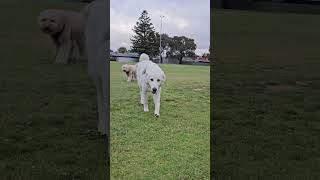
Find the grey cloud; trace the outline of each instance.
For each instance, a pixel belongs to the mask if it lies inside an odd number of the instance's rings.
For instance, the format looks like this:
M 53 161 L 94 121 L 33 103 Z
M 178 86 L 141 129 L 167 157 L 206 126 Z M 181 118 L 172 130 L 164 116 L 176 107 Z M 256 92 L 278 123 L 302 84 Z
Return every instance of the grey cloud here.
M 177 0 L 173 1 L 167 0 L 111 0 L 111 47 L 114 51 L 121 46 L 127 44 L 126 48 L 129 48 L 130 40 L 132 33 L 132 28 L 143 9 L 148 11 L 156 30 L 159 31 L 160 27 L 160 15 L 164 15 L 166 16 L 163 20 L 163 33 L 167 33 L 171 36 L 176 35 L 184 35 L 195 39 L 198 48 L 197 52 L 207 51 L 210 43 L 210 9 L 209 0 Z

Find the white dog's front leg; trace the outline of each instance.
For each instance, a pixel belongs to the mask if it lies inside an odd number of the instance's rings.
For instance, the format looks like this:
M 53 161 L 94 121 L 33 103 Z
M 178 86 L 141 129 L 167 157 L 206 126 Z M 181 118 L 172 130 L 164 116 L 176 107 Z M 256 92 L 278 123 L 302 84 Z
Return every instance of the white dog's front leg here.
M 142 89 L 143 104 L 144 106 L 144 112 L 148 112 L 149 111 L 148 106 L 148 100 L 147 91 L 144 89 Z
M 157 117 L 161 116 L 160 115 L 160 89 L 159 92 L 153 95 L 153 97 L 155 108 L 154 115 Z
M 140 102 L 142 106 L 144 104 L 144 100 L 143 97 L 144 99 L 143 94 L 142 88 L 139 84 L 140 94 Z

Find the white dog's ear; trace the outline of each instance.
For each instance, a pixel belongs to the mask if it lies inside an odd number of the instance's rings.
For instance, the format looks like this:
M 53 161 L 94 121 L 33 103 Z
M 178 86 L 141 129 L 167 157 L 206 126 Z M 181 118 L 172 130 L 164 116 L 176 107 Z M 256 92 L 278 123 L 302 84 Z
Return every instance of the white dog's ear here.
M 164 82 L 166 80 L 166 76 L 163 72 L 162 78 Z

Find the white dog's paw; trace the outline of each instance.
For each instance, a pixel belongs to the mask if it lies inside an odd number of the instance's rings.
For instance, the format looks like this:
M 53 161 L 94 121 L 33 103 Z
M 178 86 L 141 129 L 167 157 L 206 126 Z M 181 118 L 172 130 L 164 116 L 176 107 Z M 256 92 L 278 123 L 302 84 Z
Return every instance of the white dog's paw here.
M 156 118 L 160 117 L 160 114 L 159 113 L 154 113 L 155 117 L 158 117 Z
M 144 112 L 149 112 L 149 109 L 148 108 L 144 108 Z

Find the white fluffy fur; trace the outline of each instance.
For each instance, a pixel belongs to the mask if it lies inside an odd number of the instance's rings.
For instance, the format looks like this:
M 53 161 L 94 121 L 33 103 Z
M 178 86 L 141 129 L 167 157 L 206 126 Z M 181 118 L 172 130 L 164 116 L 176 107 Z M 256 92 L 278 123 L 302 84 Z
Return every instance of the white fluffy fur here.
M 144 61 L 149 61 L 150 59 L 148 55 L 144 53 L 143 53 L 140 55 L 139 62 Z
M 137 80 L 140 90 L 140 95 L 141 99 L 140 100 L 141 104 L 143 104 L 145 113 L 149 111 L 148 106 L 148 99 L 147 92 L 150 91 L 152 92 L 155 106 L 154 115 L 157 117 L 161 116 L 160 115 L 160 99 L 161 87 L 165 81 L 166 79 L 165 73 L 162 70 L 159 66 L 151 61 L 150 60 L 148 55 L 143 53 L 141 55 L 139 59 L 139 63 L 136 64 L 136 70 Z

